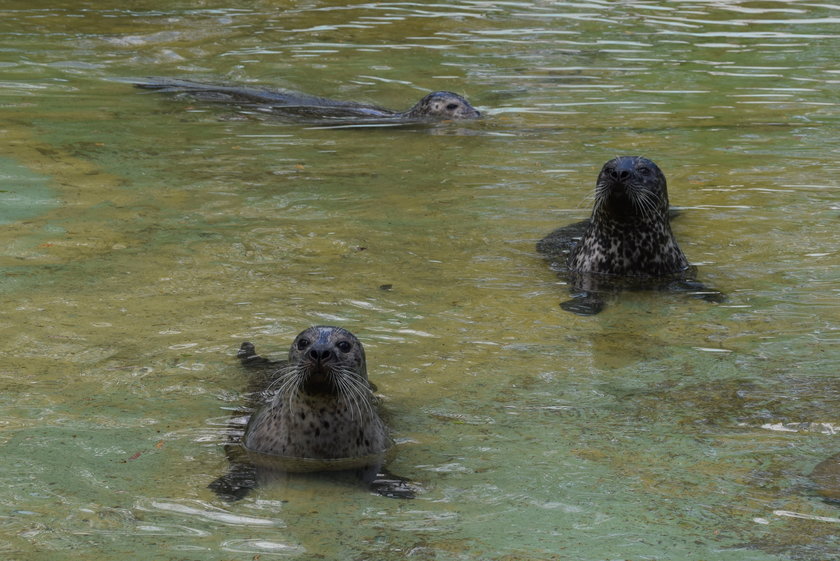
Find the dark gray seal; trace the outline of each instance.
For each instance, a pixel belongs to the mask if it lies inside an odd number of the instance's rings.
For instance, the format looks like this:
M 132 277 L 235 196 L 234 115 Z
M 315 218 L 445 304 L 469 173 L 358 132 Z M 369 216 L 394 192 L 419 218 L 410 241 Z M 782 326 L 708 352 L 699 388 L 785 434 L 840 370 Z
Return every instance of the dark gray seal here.
M 229 473 L 211 484 L 211 488 L 225 498 L 239 498 L 257 485 L 257 470 L 287 473 L 302 472 L 352 471 L 378 493 L 389 497 L 411 498 L 415 492 L 405 481 L 383 470 L 393 445 L 388 429 L 378 412 L 379 399 L 374 395 L 375 387 L 368 381 L 364 348 L 353 334 L 339 327 L 315 326 L 300 332 L 290 348 L 288 362 L 271 361 L 257 355 L 252 343 L 243 343 L 237 356 L 244 365 L 261 371 L 252 382 L 250 394 L 255 410 L 242 433 L 235 435 L 236 442 L 227 448 L 232 467 Z
M 722 296 L 719 292 L 708 290 L 694 279 L 695 271 L 678 245 L 670 226 L 670 212 L 665 175 L 653 161 L 639 156 L 616 157 L 604 164 L 596 182 L 595 203 L 590 219 L 555 230 L 537 243 L 537 250 L 553 261 L 553 268 L 568 279 L 573 299 L 560 305 L 566 310 L 583 315 L 595 315 L 604 308 L 603 294 L 623 289 L 664 289 L 688 291 L 717 302 Z
M 812 471 L 809 476 L 817 493 L 826 501 L 840 505 L 840 452 L 820 462 Z
M 203 100 L 231 103 L 299 121 L 320 123 L 333 121 L 353 123 L 415 123 L 433 121 L 473 119 L 480 117 L 480 113 L 463 97 L 453 92 L 439 91 L 429 93 L 407 111 L 396 111 L 372 105 L 323 98 L 295 92 L 267 88 L 220 85 L 168 78 L 150 78 L 146 81 L 134 83 L 140 88 L 169 92 L 187 93 Z

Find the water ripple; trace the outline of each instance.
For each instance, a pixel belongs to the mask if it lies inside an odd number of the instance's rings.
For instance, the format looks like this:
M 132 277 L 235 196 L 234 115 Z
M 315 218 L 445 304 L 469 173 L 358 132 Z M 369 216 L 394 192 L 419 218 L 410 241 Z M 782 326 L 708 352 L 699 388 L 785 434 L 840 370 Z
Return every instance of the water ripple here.
M 240 515 L 222 509 L 201 501 L 170 502 L 162 500 L 148 499 L 140 502 L 137 506 L 138 510 L 165 512 L 203 520 L 222 523 L 227 525 L 248 526 L 282 526 L 283 524 L 277 520 Z

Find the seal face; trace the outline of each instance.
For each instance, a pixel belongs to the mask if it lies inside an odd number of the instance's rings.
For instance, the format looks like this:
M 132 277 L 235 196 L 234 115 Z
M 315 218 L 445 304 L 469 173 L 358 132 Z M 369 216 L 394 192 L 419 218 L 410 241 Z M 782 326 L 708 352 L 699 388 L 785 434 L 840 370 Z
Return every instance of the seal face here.
M 407 119 L 459 120 L 464 119 L 475 119 L 480 117 L 480 113 L 463 97 L 452 92 L 444 91 L 436 91 L 425 96 L 412 108 L 402 114 Z
M 602 167 L 596 183 L 595 202 L 590 219 L 555 230 L 537 243 L 537 250 L 553 261 L 552 267 L 568 279 L 573 300 L 561 304 L 562 309 L 583 315 L 597 314 L 605 307 L 601 294 L 615 292 L 623 288 L 640 289 L 664 289 L 691 293 L 710 301 L 722 301 L 721 292 L 707 289 L 693 278 L 695 271 L 678 245 L 671 229 L 666 179 L 659 167 L 651 160 L 638 156 L 622 156 L 610 160 Z
M 568 266 L 570 271 L 630 276 L 657 277 L 681 272 L 689 268 L 688 260 L 678 246 L 672 233 L 668 217 L 669 207 L 665 176 L 654 162 L 639 156 L 624 156 L 608 161 L 603 167 L 596 182 L 595 203 L 589 225 L 580 241 L 569 255 Z
M 351 332 L 337 327 L 317 326 L 305 330 L 297 336 L 290 349 L 288 365 L 279 370 L 271 387 L 276 389 L 267 404 L 254 414 L 246 427 L 243 444 L 248 451 L 293 458 L 326 459 L 358 458 L 386 452 L 391 443 L 386 427 L 376 411 L 377 402 L 367 376 L 364 350 L 360 341 Z

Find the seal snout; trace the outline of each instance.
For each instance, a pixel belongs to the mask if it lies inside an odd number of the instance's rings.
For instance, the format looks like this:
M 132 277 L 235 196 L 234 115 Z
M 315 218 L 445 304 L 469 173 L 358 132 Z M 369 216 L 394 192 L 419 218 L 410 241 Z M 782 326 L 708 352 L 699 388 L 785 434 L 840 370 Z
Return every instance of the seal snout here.
M 314 346 L 308 351 L 306 356 L 311 360 L 319 364 L 324 363 L 330 360 L 333 355 L 330 349 L 326 347 Z
M 337 394 L 337 389 L 333 377 L 334 376 L 333 361 L 334 355 L 328 348 L 322 347 L 314 347 L 306 352 L 305 359 L 308 364 L 305 372 L 305 376 L 302 382 L 302 388 L 306 394 Z
M 329 386 L 333 369 L 333 362 L 335 355 L 328 345 L 324 345 L 314 344 L 305 354 L 305 358 L 308 363 L 308 374 L 306 380 L 306 385 L 311 389 L 318 389 L 323 391 L 325 386 Z
M 628 181 L 632 175 L 634 170 L 633 164 L 625 160 L 621 160 L 610 168 L 606 170 L 606 172 L 609 178 L 616 182 L 621 183 Z
M 608 179 L 615 183 L 622 184 L 631 180 L 636 172 L 636 157 L 623 156 L 611 160 L 604 165 L 603 170 L 603 175 Z

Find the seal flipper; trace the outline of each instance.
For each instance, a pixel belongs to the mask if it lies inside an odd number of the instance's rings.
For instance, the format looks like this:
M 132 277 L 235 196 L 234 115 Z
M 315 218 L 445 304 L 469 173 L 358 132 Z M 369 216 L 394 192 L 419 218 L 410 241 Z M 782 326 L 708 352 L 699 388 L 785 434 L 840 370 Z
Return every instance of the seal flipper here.
M 230 502 L 234 502 L 243 499 L 251 491 L 257 487 L 257 471 L 254 465 L 246 463 L 232 462 L 227 473 L 218 478 L 209 484 L 208 487 L 215 492 L 217 496 L 223 500 Z
M 592 221 L 589 218 L 554 230 L 537 242 L 536 247 L 537 252 L 541 254 L 546 258 L 556 261 L 559 264 L 554 268 L 560 272 L 566 272 L 566 263 L 573 246 L 578 243 Z
M 721 303 L 726 301 L 726 296 L 721 292 L 712 288 L 708 287 L 701 282 L 691 279 L 679 279 L 674 281 L 667 286 L 668 291 L 689 293 L 692 296 L 711 303 Z
M 605 301 L 598 296 L 588 292 L 574 294 L 572 299 L 561 303 L 560 306 L 563 310 L 583 316 L 591 316 L 596 315 L 604 309 L 605 305 Z
M 365 483 L 369 485 L 371 491 L 388 498 L 409 499 L 415 499 L 417 488 L 409 484 L 408 480 L 399 476 L 393 474 L 381 466 L 376 465 L 357 470 L 358 477 Z
M 283 365 L 286 361 L 272 361 L 256 354 L 254 345 L 247 341 L 242 343 L 237 353 L 237 357 L 243 366 L 250 368 L 258 368 L 262 369 L 267 368 L 278 368 Z
M 233 432 L 229 435 L 229 442 L 225 447 L 225 452 L 229 462 L 229 471 L 215 480 L 207 486 L 221 499 L 230 502 L 234 502 L 242 499 L 252 490 L 258 486 L 257 475 L 257 467 L 248 461 L 243 455 L 240 448 L 236 443 L 240 440 L 243 426 L 237 424 L 232 427 Z M 260 371 L 252 375 L 249 381 L 249 388 L 251 395 L 251 402 L 248 409 L 258 406 L 264 397 L 263 390 L 270 384 L 279 368 L 284 365 L 285 361 L 272 361 L 256 354 L 254 345 L 249 342 L 243 342 L 236 356 L 244 367 Z M 243 414 L 243 412 L 237 412 L 236 416 Z

